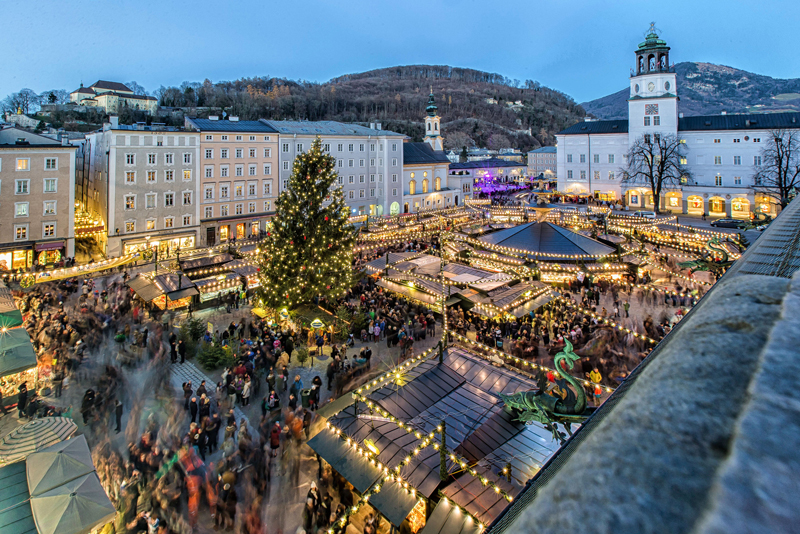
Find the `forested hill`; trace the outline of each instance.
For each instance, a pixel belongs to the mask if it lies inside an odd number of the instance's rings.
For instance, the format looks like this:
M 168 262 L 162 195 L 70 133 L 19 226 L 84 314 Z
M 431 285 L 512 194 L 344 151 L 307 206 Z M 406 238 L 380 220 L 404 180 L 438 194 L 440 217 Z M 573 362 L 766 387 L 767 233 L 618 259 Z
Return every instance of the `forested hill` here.
M 706 63 L 684 62 L 676 64 L 676 73 L 679 101 L 679 111 L 688 116 L 695 115 L 713 115 L 725 111 L 729 113 L 747 113 L 793 111 L 800 111 L 800 79 L 778 79 L 725 66 Z M 587 112 L 601 119 L 627 119 L 629 87 L 618 92 L 581 104 Z
M 383 128 L 406 134 L 416 140 L 421 140 L 426 106 L 431 86 L 435 96 L 442 124 L 446 147 L 459 149 L 463 146 L 485 146 L 490 148 L 515 147 L 525 150 L 555 143 L 554 133 L 581 120 L 585 113 L 569 96 L 531 81 L 511 80 L 500 75 L 475 70 L 442 66 L 415 65 L 380 69 L 362 73 L 343 75 L 322 84 L 265 77 L 247 78 L 229 82 L 184 83 L 181 87 L 161 87 L 154 93 L 162 106 L 196 106 L 213 108 L 198 114 L 218 114 L 221 107 L 230 115 L 238 116 L 243 120 L 257 119 L 330 120 L 367 123 L 381 122 Z M 531 135 L 519 132 L 530 129 Z

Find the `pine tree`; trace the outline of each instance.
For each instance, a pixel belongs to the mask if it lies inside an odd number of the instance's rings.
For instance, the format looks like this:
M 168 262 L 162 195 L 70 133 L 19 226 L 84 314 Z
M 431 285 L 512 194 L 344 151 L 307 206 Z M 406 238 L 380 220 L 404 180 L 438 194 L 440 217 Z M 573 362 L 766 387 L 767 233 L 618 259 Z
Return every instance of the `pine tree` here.
M 307 152 L 296 156 L 288 186 L 276 203 L 276 216 L 259 260 L 260 268 L 261 296 L 264 306 L 272 309 L 293 308 L 312 301 L 317 295 L 332 299 L 342 296 L 352 285 L 353 276 L 352 263 L 355 234 L 352 226 L 347 221 L 349 214 L 335 168 L 335 158 L 322 152 L 319 136 Z

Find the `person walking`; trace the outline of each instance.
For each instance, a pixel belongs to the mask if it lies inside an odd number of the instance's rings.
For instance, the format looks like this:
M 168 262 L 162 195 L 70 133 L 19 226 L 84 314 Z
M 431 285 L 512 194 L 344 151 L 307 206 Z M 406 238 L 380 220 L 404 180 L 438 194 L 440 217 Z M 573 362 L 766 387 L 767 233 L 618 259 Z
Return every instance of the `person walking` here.
M 245 381 L 243 386 L 242 393 L 242 401 L 243 399 L 242 406 L 248 406 L 249 404 L 251 393 L 251 381 L 249 375 Z
M 27 383 L 23 382 L 18 388 L 19 393 L 18 396 L 18 417 L 21 418 L 24 416 L 27 403 L 27 396 L 28 392 L 27 387 Z M 86 424 L 86 421 L 83 422 Z
M 191 397 L 191 400 L 189 404 L 189 408 L 191 417 L 191 422 L 194 423 L 197 421 L 198 407 L 197 401 L 196 397 Z
M 55 398 L 59 398 L 62 396 L 62 392 L 64 376 L 61 371 L 57 371 L 53 378 L 54 396 Z
M 625 316 L 626 318 L 630 317 L 629 314 L 630 305 L 628 301 L 625 301 L 623 305 L 624 313 L 625 311 Z
M 115 432 L 118 433 L 121 431 L 121 420 L 123 412 L 123 407 L 121 402 L 117 399 L 115 403 L 115 417 L 116 427 Z
M 184 340 L 179 340 L 181 341 L 178 341 L 177 349 L 180 356 L 180 362 L 181 364 L 185 363 L 186 355 L 186 346 L 183 341 Z
M 192 396 L 192 385 L 191 381 L 190 381 L 183 384 L 184 400 L 184 409 L 189 411 L 189 401 Z

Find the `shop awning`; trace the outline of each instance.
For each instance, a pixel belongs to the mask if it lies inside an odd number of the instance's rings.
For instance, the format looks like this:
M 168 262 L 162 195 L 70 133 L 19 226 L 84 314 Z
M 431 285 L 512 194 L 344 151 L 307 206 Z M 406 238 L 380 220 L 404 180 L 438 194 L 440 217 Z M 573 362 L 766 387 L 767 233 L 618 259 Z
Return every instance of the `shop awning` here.
M 417 497 L 412 494 L 396 482 L 387 482 L 382 485 L 381 491 L 375 494 L 370 497 L 369 504 L 377 510 L 397 528 L 413 509 L 417 501 Z
M 200 293 L 196 287 L 190 287 L 167 293 L 167 297 L 172 301 L 179 300 L 182 298 L 198 295 Z
M 350 406 L 352 407 L 354 402 L 350 395 L 342 395 L 333 401 L 322 405 L 316 412 L 317 415 L 327 419 L 337 414 Z
M 35 246 L 35 250 L 37 251 L 57 250 L 61 249 L 65 247 L 64 241 L 53 241 L 55 242 L 37 243 Z
M 2 377 L 30 369 L 37 365 L 37 358 L 27 331 L 23 328 L 17 328 L 0 333 L 0 377 Z
M 359 493 L 363 493 L 370 489 L 381 476 L 383 472 L 357 453 L 351 448 L 347 446 L 346 442 L 326 428 L 306 443 L 349 482 L 354 486 Z
M 5 328 L 11 328 L 22 325 L 22 316 L 14 301 L 13 297 L 10 291 L 1 280 L 0 283 L 0 327 Z
M 105 270 L 110 270 L 118 267 L 141 259 L 141 253 L 135 253 L 120 257 L 68 268 L 57 269 L 47 272 L 38 274 L 36 278 L 36 283 L 40 283 L 86 275 L 90 273 Z
M 529 314 L 532 310 L 533 312 L 545 305 L 555 298 L 553 294 L 548 291 L 548 292 L 527 302 L 523 305 L 513 309 L 511 313 L 514 317 L 519 318 Z
M 427 521 L 425 526 L 420 530 L 419 534 L 479 534 L 482 530 L 479 524 L 469 515 L 462 512 L 450 502 L 442 499 L 433 511 Z
M 140 298 L 146 302 L 149 302 L 163 295 L 163 291 L 157 287 L 149 277 L 140 274 L 128 281 L 128 285 Z
M 0 534 L 38 534 L 36 528 L 29 500 L 30 496 L 26 479 L 26 467 L 25 462 L 17 462 L 4 467 L 0 468 Z

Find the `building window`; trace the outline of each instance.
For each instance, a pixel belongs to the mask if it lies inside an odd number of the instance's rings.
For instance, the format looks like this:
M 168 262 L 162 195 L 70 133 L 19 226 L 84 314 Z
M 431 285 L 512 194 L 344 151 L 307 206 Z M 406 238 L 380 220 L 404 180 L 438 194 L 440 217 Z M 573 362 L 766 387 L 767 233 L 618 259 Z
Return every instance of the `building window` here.
M 254 202 L 250 202 L 248 205 L 248 213 L 255 213 L 256 211 L 256 203 Z
M 174 171 L 170 170 L 166 170 L 165 173 L 165 182 L 174 182 Z
M 267 181 L 263 182 L 263 196 L 271 196 L 271 182 Z
M 213 140 L 213 136 L 211 135 L 206 135 L 204 140 L 211 141 Z
M 248 174 L 250 176 L 256 176 L 257 174 L 257 169 L 256 165 L 249 165 Z
M 303 144 L 301 143 L 297 143 L 296 146 L 296 151 L 298 154 L 303 152 Z
M 239 159 L 242 158 L 243 158 L 243 149 L 241 148 L 236 148 L 235 151 L 235 158 Z
M 236 204 L 235 205 L 235 215 L 241 215 L 243 212 L 243 204 L 239 203 L 238 203 Z
M 264 210 L 265 212 L 269 212 L 271 208 L 271 201 L 265 201 L 264 204 Z
M 183 193 L 183 204 L 184 206 L 191 205 L 192 201 L 192 192 L 186 191 L 184 192 Z
M 54 222 L 43 223 L 43 238 L 54 237 L 55 235 L 55 228 L 56 226 Z
M 235 138 L 236 141 L 242 141 L 243 137 L 240 135 L 236 135 Z
M 398 195 L 398 191 L 397 188 L 393 188 L 392 191 L 392 196 L 396 196 Z
M 441 179 L 440 177 L 436 177 L 435 180 L 435 191 L 440 191 L 441 189 Z
M 288 161 L 284 161 L 283 164 L 283 170 L 289 170 L 289 163 Z
M 183 226 L 190 226 L 191 224 L 191 215 L 184 215 L 183 218 Z
M 264 157 L 271 157 L 271 148 L 264 148 Z
M 375 182 L 375 174 L 371 174 L 370 177 L 370 182 Z
M 600 163 L 600 158 L 599 154 L 595 154 L 594 153 L 593 158 L 594 163 Z
M 760 143 L 760 138 L 753 138 L 753 142 L 756 143 Z
M 147 171 L 147 177 L 146 179 L 147 183 L 155 183 L 156 181 L 156 171 Z
M 581 180 L 586 180 L 586 172 L 585 170 L 581 170 L 580 172 L 580 176 Z
M 364 189 L 360 189 L 359 192 L 359 198 L 365 198 L 366 194 L 366 190 Z
M 135 165 L 135 154 L 126 154 L 126 164 L 129 165 Z
M 733 164 L 736 165 L 741 165 L 741 156 L 734 156 L 733 159 Z
M 714 164 L 717 165 L 721 165 L 722 163 L 722 157 L 720 156 L 714 156 Z
M 392 182 L 395 182 L 395 184 L 398 180 L 398 175 L 396 174 L 392 174 Z
M 365 160 L 363 159 L 359 159 L 359 167 L 364 167 L 365 165 Z
M 21 202 L 19 203 L 15 203 L 15 217 L 29 217 L 29 202 Z
M 211 206 L 206 206 L 204 212 L 206 220 L 207 219 L 209 219 L 213 217 L 213 207 Z
M 228 166 L 221 166 L 220 169 L 220 176 L 223 177 L 228 177 L 229 174 L 228 173 L 229 169 Z
M 221 159 L 228 159 L 228 149 L 221 149 L 220 151 L 220 155 Z
M 187 169 L 184 169 L 183 172 L 183 181 L 191 181 L 192 175 L 192 174 L 191 170 Z
M 220 198 L 228 198 L 229 194 L 229 186 L 227 185 L 221 185 L 220 188 Z
M 424 194 L 429 192 L 429 182 L 427 178 L 422 180 L 422 193 Z
M 734 176 L 734 184 L 737 185 L 742 185 L 742 179 L 740 176 L 736 176 L 735 178 Z
M 44 180 L 44 193 L 53 193 L 57 192 L 57 178 L 49 178 Z
M 255 158 L 256 156 L 256 149 L 254 148 L 250 148 L 249 151 L 249 157 L 251 158 Z
M 222 207 L 221 205 L 220 213 L 221 217 L 225 217 L 229 215 L 229 209 L 228 205 L 223 205 Z
M 15 233 L 15 241 L 27 240 L 28 229 L 28 225 L 14 225 Z
M 164 194 L 165 207 L 173 207 L 174 205 L 174 193 L 170 192 Z
M 372 188 L 370 190 L 370 197 L 374 197 L 375 195 L 375 190 L 376 189 Z
M 213 178 L 213 166 L 206 166 L 205 169 L 205 177 L 208 178 Z
M 45 158 L 45 170 L 57 170 L 57 158 Z
M 227 141 L 228 139 L 228 135 L 222 135 L 221 138 L 222 141 Z
M 655 126 L 659 126 L 660 124 L 660 116 L 653 116 L 653 125 Z
M 284 153 L 288 153 L 289 151 L 289 143 L 283 143 L 282 146 L 282 150 Z
M 205 149 L 205 159 L 213 159 L 213 149 Z
M 754 156 L 754 166 L 760 166 L 762 163 L 762 157 L 760 156 Z
M 354 175 L 349 175 L 348 179 L 348 183 L 353 184 L 355 179 Z
M 174 154 L 170 153 L 166 153 L 168 154 L 165 154 L 165 164 L 170 165 L 172 165 L 174 162 Z
M 359 175 L 359 183 L 365 183 L 365 175 Z
M 568 179 L 572 179 L 573 177 L 573 171 L 568 169 L 567 174 Z
M 125 210 L 135 210 L 136 206 L 136 196 L 134 195 L 125 195 L 124 200 Z
M 186 164 L 191 164 L 192 162 L 192 154 L 190 153 L 184 153 L 183 156 L 183 163 Z
M 723 184 L 722 176 L 720 175 L 716 175 L 715 178 L 715 186 L 722 186 Z
M 615 163 L 615 155 L 613 154 L 609 154 L 608 157 L 608 163 L 613 164 Z
M 256 187 L 257 183 L 253 182 L 248 184 L 248 196 L 256 196 Z
M 174 226 L 174 217 L 166 217 L 165 220 L 165 228 L 173 228 Z M 209 209 L 211 208 L 206 208 Z
M 131 233 L 135 232 L 135 221 L 126 221 L 125 224 L 125 232 L 127 233 Z
M 235 185 L 234 190 L 234 194 L 236 198 L 240 198 L 244 196 L 244 192 L 243 185 L 239 184 L 240 185 Z
M 615 178 L 615 172 L 613 171 L 609 171 L 608 174 L 608 179 L 610 180 L 614 180 Z
M 567 154 L 567 161 L 568 163 L 572 163 L 573 160 L 572 155 L 573 154 Z
M 375 158 L 370 158 L 370 166 L 375 166 Z
M 146 222 L 146 230 L 155 230 L 155 220 L 153 219 L 147 219 Z
M 263 171 L 264 175 L 268 176 L 271 175 L 271 164 L 264 164 Z
M 416 182 L 415 180 L 411 180 L 409 183 L 409 194 L 412 195 L 416 194 Z
M 44 201 L 44 205 L 43 214 L 46 215 L 55 215 L 56 211 L 57 201 Z
M 213 186 L 206 186 L 204 190 L 205 192 L 203 197 L 207 200 L 213 200 Z
M 353 159 L 349 159 L 348 162 L 348 167 L 352 168 L 353 167 L 355 166 L 355 160 Z
M 125 174 L 125 183 L 128 184 L 135 184 L 135 181 L 136 175 L 135 171 L 126 171 Z
M 155 165 L 156 163 L 156 154 L 154 154 L 150 153 L 152 154 L 147 154 L 147 164 L 150 165 Z
M 680 164 L 682 165 L 686 165 L 687 163 L 687 158 L 685 157 L 680 157 Z
M 596 180 L 600 180 L 600 171 L 595 170 L 594 173 L 594 179 Z
M 146 209 L 155 209 L 156 207 L 156 194 L 154 193 L 149 193 L 147 194 L 146 195 Z
M 650 120 L 650 116 L 644 116 L 643 121 L 643 125 L 646 126 L 650 126 L 651 121 Z
M 721 139 L 714 139 L 713 143 L 714 142 L 716 144 L 720 143 L 721 141 Z

